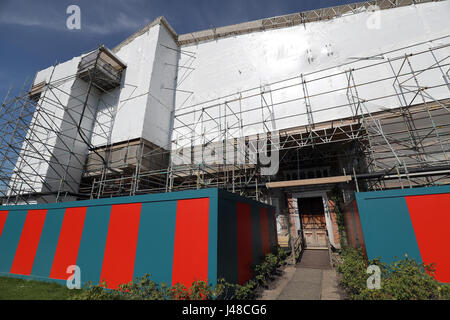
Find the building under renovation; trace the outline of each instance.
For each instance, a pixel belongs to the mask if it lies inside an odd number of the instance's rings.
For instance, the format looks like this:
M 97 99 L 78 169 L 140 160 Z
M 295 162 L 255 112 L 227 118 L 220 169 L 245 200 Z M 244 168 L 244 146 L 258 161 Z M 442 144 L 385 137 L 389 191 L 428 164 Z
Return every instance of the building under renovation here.
M 38 204 L 209 188 L 218 188 L 273 205 L 280 217 L 290 213 L 289 222 L 279 218 L 278 230 L 281 235 L 289 229 L 298 235 L 302 228 L 308 246 L 325 247 L 327 234 L 332 245 L 339 247 L 339 237 L 333 199 L 337 196 L 349 201 L 355 192 L 448 184 L 450 179 L 450 2 L 423 0 L 378 0 L 308 11 L 179 35 L 164 17 L 158 18 L 113 48 L 101 47 L 38 72 L 33 81 L 19 97 L 6 96 L 2 103 L 0 115 L 0 190 L 2 204 Z

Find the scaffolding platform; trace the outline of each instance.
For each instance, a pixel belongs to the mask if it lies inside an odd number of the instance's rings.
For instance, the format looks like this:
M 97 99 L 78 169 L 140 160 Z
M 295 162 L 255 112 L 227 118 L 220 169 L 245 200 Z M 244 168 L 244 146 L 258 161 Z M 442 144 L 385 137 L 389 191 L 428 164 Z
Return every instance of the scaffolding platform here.
M 87 82 L 92 81 L 94 85 L 106 91 L 108 91 L 120 86 L 123 69 L 126 69 L 126 64 L 121 61 L 117 56 L 104 46 L 101 46 L 100 48 L 90 53 L 83 57 L 78 67 L 78 77 Z

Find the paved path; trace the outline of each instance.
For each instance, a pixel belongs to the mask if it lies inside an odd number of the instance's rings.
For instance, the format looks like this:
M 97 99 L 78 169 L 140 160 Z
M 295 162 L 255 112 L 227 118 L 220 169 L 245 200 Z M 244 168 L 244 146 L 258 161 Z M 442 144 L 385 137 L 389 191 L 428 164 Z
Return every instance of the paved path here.
M 288 267 L 276 288 L 265 292 L 262 299 L 295 300 L 341 300 L 341 292 L 339 288 L 336 271 L 331 268 L 329 264 L 328 250 L 305 250 L 300 261 L 296 266 Z

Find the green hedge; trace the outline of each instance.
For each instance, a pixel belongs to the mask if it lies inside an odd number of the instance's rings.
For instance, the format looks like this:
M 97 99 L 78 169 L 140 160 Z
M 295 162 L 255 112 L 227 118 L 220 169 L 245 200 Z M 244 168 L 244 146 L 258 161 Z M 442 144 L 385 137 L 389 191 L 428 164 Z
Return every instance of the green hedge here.
M 248 300 L 256 298 L 256 289 L 259 287 L 267 287 L 268 282 L 279 267 L 286 263 L 287 252 L 279 247 L 276 255 L 272 254 L 272 253 L 265 256 L 263 263 L 254 267 L 254 277 L 243 285 L 227 283 L 224 279 L 219 279 L 216 288 L 217 298 L 221 300 Z
M 342 263 L 337 266 L 337 270 L 342 276 L 340 283 L 348 294 L 350 299 L 361 300 L 446 300 L 450 299 L 450 285 L 441 283 L 436 280 L 434 276 L 435 271 L 433 265 L 428 265 L 420 264 L 407 256 L 388 265 L 383 263 L 378 259 L 366 261 L 361 250 L 357 250 L 350 248 L 345 248 L 341 252 Z M 380 267 L 381 273 L 381 289 L 367 289 L 367 280 L 370 275 L 366 273 L 368 265 L 376 265 Z
M 266 255 L 263 263 L 254 267 L 254 278 L 250 280 L 244 285 L 232 284 L 228 283 L 223 279 L 219 279 L 214 291 L 205 281 L 195 281 L 189 289 L 180 284 L 176 284 L 170 287 L 163 283 L 159 284 L 151 280 L 149 273 L 127 284 L 120 285 L 118 290 L 112 290 L 106 289 L 106 282 L 95 286 L 89 283 L 76 295 L 71 299 L 82 300 L 208 300 L 212 299 L 235 300 L 246 300 L 255 298 L 255 292 L 258 286 L 267 286 L 268 281 L 279 267 L 284 264 L 287 256 L 286 252 L 279 247 L 277 254 L 270 254 Z
M 203 281 L 195 281 L 190 288 L 186 288 L 183 284 L 176 284 L 171 287 L 167 286 L 165 283 L 159 284 L 151 280 L 149 274 L 142 276 L 127 284 L 120 285 L 118 290 L 114 290 L 106 289 L 106 284 L 105 282 L 98 285 L 92 285 L 92 283 L 88 283 L 78 294 L 72 298 L 76 300 L 206 300 L 214 298 L 214 292 L 211 286 Z

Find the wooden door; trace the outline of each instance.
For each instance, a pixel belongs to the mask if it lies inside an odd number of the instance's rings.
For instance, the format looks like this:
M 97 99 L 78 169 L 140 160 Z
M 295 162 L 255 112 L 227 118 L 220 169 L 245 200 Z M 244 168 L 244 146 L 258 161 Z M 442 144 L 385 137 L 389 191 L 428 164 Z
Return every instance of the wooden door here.
M 302 227 L 305 243 L 307 248 L 327 248 L 326 223 L 323 204 L 322 197 L 316 197 L 314 198 L 304 198 L 298 199 L 298 209 L 301 217 L 301 221 Z
M 304 232 L 305 243 L 307 248 L 327 248 L 326 234 L 326 230 L 318 229 L 305 229 Z

